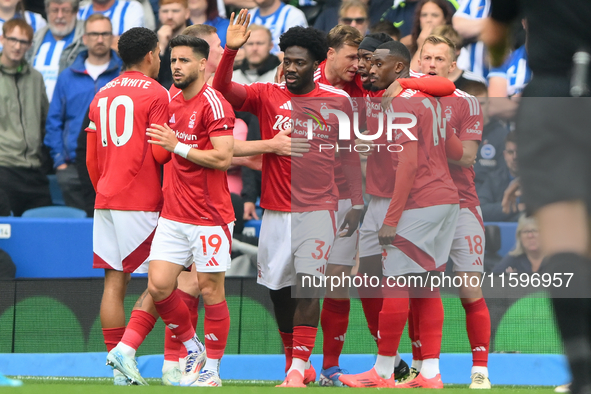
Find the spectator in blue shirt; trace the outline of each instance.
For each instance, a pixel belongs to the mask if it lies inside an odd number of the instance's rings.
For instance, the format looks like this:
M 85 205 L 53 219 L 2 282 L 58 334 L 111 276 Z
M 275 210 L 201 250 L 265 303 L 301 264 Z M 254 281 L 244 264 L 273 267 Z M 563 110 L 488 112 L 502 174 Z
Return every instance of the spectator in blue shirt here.
M 109 18 L 101 14 L 94 14 L 85 21 L 85 31 L 83 40 L 88 49 L 79 54 L 72 65 L 63 71 L 59 76 L 57 81 L 53 100 L 50 105 L 46 125 L 46 134 L 44 142 L 49 148 L 59 184 L 63 194 L 66 205 L 84 209 L 85 205 L 77 171 L 75 167 L 77 142 L 84 116 L 96 92 L 114 78 L 119 75 L 122 62 L 115 52 L 110 49 L 113 37 L 111 22 Z
M 504 155 L 506 166 L 501 166 L 494 171 L 490 172 L 480 187 L 477 187 L 477 193 L 480 200 L 483 216 L 483 220 L 487 222 L 517 221 L 522 211 L 526 209 L 522 203 L 518 203 L 518 212 L 504 213 L 502 209 L 502 201 L 504 193 L 509 185 L 517 176 L 517 145 L 515 132 L 511 132 L 506 137 Z
M 515 50 L 501 67 L 491 69 L 488 75 L 489 87 L 489 96 L 496 99 L 491 100 L 491 116 L 498 117 L 504 120 L 510 120 L 515 116 L 521 94 L 523 90 L 532 78 L 532 73 L 529 67 L 526 46 L 525 44 Z M 527 33 L 527 25 L 524 19 L 522 23 Z
M 201 24 L 211 25 L 217 29 L 217 33 L 221 41 L 222 48 L 224 48 L 226 43 L 226 35 L 229 24 L 229 20 L 220 16 L 220 14 L 216 0 L 188 0 L 188 7 L 190 11 L 190 18 L 188 25 Z

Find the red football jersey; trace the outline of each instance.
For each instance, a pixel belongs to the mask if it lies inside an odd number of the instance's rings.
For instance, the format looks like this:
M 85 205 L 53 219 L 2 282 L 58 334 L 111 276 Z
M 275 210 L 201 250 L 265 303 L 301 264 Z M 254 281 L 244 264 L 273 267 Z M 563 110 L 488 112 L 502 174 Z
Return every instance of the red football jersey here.
M 367 128 L 369 131 L 369 135 L 375 135 L 380 128 L 382 128 L 382 134 L 376 139 L 372 141 L 375 146 L 372 154 L 368 156 L 366 170 L 366 193 L 373 196 L 387 198 L 391 198 L 393 193 L 396 173 L 393 166 L 391 154 L 387 149 L 388 142 L 386 131 L 384 128 L 385 117 L 380 126 L 380 113 L 383 113 L 381 106 L 381 98 L 385 90 L 366 95 L 364 106 L 366 110 Z
M 365 123 L 364 111 L 358 111 L 361 104 L 363 104 L 363 98 L 365 95 L 363 89 L 358 86 L 355 80 L 344 85 L 343 89 L 351 98 L 353 108 L 353 112 L 357 112 L 359 116 L 358 120 L 358 124 L 362 132 L 363 131 Z M 351 193 L 347 181 L 342 172 L 341 160 L 336 159 L 334 169 L 335 181 L 337 185 L 339 194 L 339 199 L 351 199 Z M 320 83 L 332 86 L 326 77 L 325 69 L 326 65 L 326 59 L 319 66 L 314 75 L 314 80 Z M 356 77 L 358 79 L 357 74 Z
M 161 217 L 179 222 L 197 225 L 214 226 L 225 225 L 235 220 L 227 179 L 226 172 L 198 165 L 174 153 L 170 162 L 165 165 L 164 192 L 164 205 Z M 209 150 L 213 149 L 210 137 L 233 136 L 235 116 L 232 107 L 221 94 L 206 83 L 200 92 L 190 100 L 185 100 L 182 94 L 177 94 L 170 104 L 168 124 L 174 131 L 179 141 L 200 150 Z
M 111 81 L 98 92 L 90 105 L 89 117 L 91 121 L 86 131 L 97 133 L 97 160 L 100 177 L 98 181 L 95 209 L 105 209 L 158 212 L 162 209 L 161 171 L 160 165 L 155 161 L 146 131 L 151 123 L 162 124 L 167 121 L 169 98 L 168 91 L 156 81 L 137 71 L 128 71 Z
M 321 144 L 337 146 L 338 128 L 333 125 L 335 117 L 331 115 L 327 132 L 315 130 L 315 137 L 310 141 L 311 147 L 310 151 L 300 158 L 294 158 L 272 154 L 265 154 L 263 158 L 261 206 L 266 209 L 287 212 L 307 212 L 321 210 L 337 211 L 338 201 L 338 192 L 334 180 L 335 149 L 320 149 Z M 259 118 L 262 140 L 271 139 L 280 131 L 292 126 L 293 130 L 292 135 L 306 136 L 305 122 L 312 118 L 305 116 L 305 99 L 315 99 L 310 106 L 317 106 L 313 111 L 318 109 L 320 99 L 335 100 L 343 104 L 345 100 L 350 105 L 347 94 L 343 91 L 327 85 L 317 83 L 314 90 L 305 95 L 293 95 L 284 84 L 262 83 L 255 83 L 244 87 L 247 91 L 247 97 L 241 108 L 235 108 L 239 111 L 249 111 Z M 341 161 L 346 156 L 351 160 L 359 160 L 358 154 L 341 151 Z M 359 186 L 352 198 L 362 202 L 360 173 L 359 169 Z
M 456 90 L 452 95 L 441 98 L 442 114 L 446 119 L 448 127 L 452 127 L 456 134 L 461 141 L 481 141 L 483 129 L 483 116 L 478 99 L 460 90 Z M 455 184 L 457 186 L 460 199 L 460 208 L 466 208 L 475 207 L 480 205 L 474 182 L 475 174 L 473 167 L 467 168 L 453 164 L 449 164 L 450 173 Z
M 447 204 L 458 204 L 459 200 L 457 188 L 452 180 L 447 163 L 445 141 L 453 135 L 453 129 L 447 126 L 444 132 L 439 126 L 437 113 L 441 114 L 440 104 L 435 98 L 429 97 L 416 91 L 406 89 L 392 103 L 395 112 L 413 114 L 417 120 L 416 126 L 407 129 L 417 138 L 418 148 L 417 168 L 414 182 L 406 203 L 404 210 Z M 403 145 L 411 140 L 409 136 L 399 129 L 395 129 L 392 137 L 395 143 Z M 392 152 L 393 163 L 397 166 L 397 154 Z

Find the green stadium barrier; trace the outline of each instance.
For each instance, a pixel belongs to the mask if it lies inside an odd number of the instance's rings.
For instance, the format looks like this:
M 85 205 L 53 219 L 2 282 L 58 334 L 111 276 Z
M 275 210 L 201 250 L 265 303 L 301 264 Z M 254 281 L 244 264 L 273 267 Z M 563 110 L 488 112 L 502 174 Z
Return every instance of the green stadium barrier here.
M 65 280 L 6 281 L 2 282 L 0 305 L 0 353 L 85 352 L 105 352 L 99 316 L 102 283 L 102 279 L 69 279 Z M 487 299 L 491 315 L 493 339 L 490 352 L 516 352 L 538 354 L 557 354 L 562 352 L 562 345 L 555 325 L 549 300 L 534 294 L 521 299 Z M 228 279 L 226 290 L 231 319 L 231 327 L 226 354 L 281 354 L 283 349 L 274 318 L 267 290 L 255 283 L 254 279 Z M 443 329 L 442 353 L 469 353 L 470 349 L 465 326 L 465 313 L 458 298 L 443 298 L 445 317 Z M 343 354 L 376 354 L 376 345 L 368 330 L 360 300 L 353 298 L 346 341 L 343 350 Z M 159 320 L 154 329 L 138 352 L 138 356 L 163 353 L 164 324 Z M 126 314 L 128 320 L 134 304 L 147 283 L 146 278 L 137 278 L 131 282 L 125 302 Z M 399 349 L 400 353 L 410 353 L 412 348 L 405 328 Z M 322 354 L 322 331 L 320 327 L 313 353 Z M 203 339 L 203 303 L 201 302 L 197 332 Z M 12 305 L 17 300 L 16 311 Z
M 62 303 L 50 297 L 36 297 L 28 298 L 17 303 L 15 312 L 13 305 L 3 312 L 0 318 L 0 329 L 3 333 L 8 324 L 12 325 L 9 330 L 12 332 L 13 315 L 15 319 L 14 328 L 14 353 L 51 353 L 82 352 L 85 348 L 84 335 L 78 319 L 71 309 Z M 0 350 L 4 352 L 5 348 Z
M 555 322 L 549 298 L 541 298 L 544 293 L 534 293 L 515 302 L 504 315 L 496 332 L 494 340 L 494 352 L 544 353 L 559 354 L 563 352 L 562 345 L 558 329 Z

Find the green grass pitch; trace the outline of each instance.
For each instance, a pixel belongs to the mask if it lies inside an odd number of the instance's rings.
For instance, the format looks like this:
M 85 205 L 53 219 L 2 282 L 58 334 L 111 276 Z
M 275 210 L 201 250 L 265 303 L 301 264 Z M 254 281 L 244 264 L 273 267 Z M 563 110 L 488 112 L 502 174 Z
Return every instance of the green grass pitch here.
M 160 379 L 146 379 L 151 386 L 116 387 L 112 385 L 112 379 L 104 378 L 67 378 L 45 377 L 15 377 L 24 381 L 24 386 L 16 388 L 0 387 L 0 393 L 30 394 L 77 394 L 128 393 L 171 394 L 199 389 L 195 388 L 167 387 L 160 385 Z M 276 394 L 283 390 L 287 390 L 289 394 L 321 394 L 327 390 L 336 394 L 336 390 L 353 391 L 360 394 L 368 394 L 373 393 L 377 390 L 384 391 L 393 389 L 364 389 L 342 388 L 331 388 L 319 387 L 316 383 L 304 389 L 281 389 L 273 387 L 281 382 L 261 381 L 239 381 L 225 380 L 222 388 L 205 388 L 219 394 Z M 489 394 L 548 394 L 553 393 L 553 387 L 541 386 L 493 386 L 492 390 L 485 392 Z M 467 385 L 445 385 L 443 394 L 467 394 L 474 392 L 469 390 Z M 433 393 L 433 390 L 425 389 L 414 389 L 413 393 L 417 394 L 424 393 Z

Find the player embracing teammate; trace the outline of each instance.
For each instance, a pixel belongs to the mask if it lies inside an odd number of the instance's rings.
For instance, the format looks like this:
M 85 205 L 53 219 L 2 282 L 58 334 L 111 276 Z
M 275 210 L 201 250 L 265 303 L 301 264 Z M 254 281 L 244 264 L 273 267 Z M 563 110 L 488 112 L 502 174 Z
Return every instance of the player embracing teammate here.
M 153 78 L 159 70 L 158 43 L 156 35 L 147 29 L 137 28 L 123 34 L 119 43 L 121 55 L 129 70 L 102 89 L 91 104 L 90 117 L 88 167 L 97 192 L 97 211 L 101 220 L 95 222 L 95 266 L 109 257 L 107 276 L 127 278 L 121 269 L 129 270 L 128 261 L 150 262 L 148 274 L 148 291 L 141 299 L 139 311 L 133 316 L 121 342 L 108 353 L 108 363 L 125 375 L 124 383 L 146 384 L 138 371 L 134 358 L 135 350 L 153 327 L 158 314 L 188 351 L 180 385 L 220 386 L 219 363 L 225 348 L 230 324 L 224 289 L 224 274 L 230 262 L 230 249 L 234 217 L 225 172 L 232 160 L 234 113 L 227 101 L 207 84 L 204 76 L 210 47 L 204 39 L 182 35 L 171 40 L 173 77 L 176 85 L 182 91 L 169 106 L 167 93 Z M 199 284 L 205 304 L 205 346 L 196 335 L 189 310 L 176 291 L 177 278 L 182 271 L 194 263 L 196 267 Z M 147 234 L 138 236 L 143 242 L 135 251 L 122 241 L 139 230 Z M 164 189 L 160 188 L 160 168 L 156 163 L 167 163 Z M 165 123 L 174 118 L 174 130 Z M 163 215 L 157 217 L 161 206 Z
M 320 312 L 319 293 L 303 286 L 303 278 L 324 277 L 326 262 L 337 231 L 335 217 L 338 201 L 338 193 L 334 178 L 335 151 L 319 150 L 320 144 L 336 146 L 338 129 L 333 116 L 330 125 L 310 141 L 310 150 L 301 157 L 291 159 L 268 154 L 263 157 L 261 206 L 266 209 L 261 228 L 258 261 L 259 265 L 258 282 L 269 288 L 281 337 L 284 344 L 287 376 L 282 386 L 298 387 L 315 380 L 316 374 L 308 362 L 315 342 Z M 338 102 L 342 110 L 351 115 L 349 96 L 343 91 L 330 86 L 314 82 L 314 72 L 326 57 L 328 49 L 324 35 L 315 29 L 298 27 L 291 28 L 280 38 L 280 49 L 284 51 L 283 72 L 286 81 L 282 84 L 258 83 L 247 86 L 231 82 L 233 60 L 237 51 L 248 39 L 246 10 L 242 10 L 234 23 L 233 18 L 228 29 L 226 50 L 214 79 L 214 87 L 224 94 L 236 110 L 253 112 L 260 120 L 262 140 L 268 140 L 292 124 L 294 134 L 307 134 L 298 125 L 302 119 L 302 106 L 309 100 L 312 108 L 319 108 L 321 103 L 313 98 Z M 341 151 L 340 160 L 351 194 L 352 205 L 363 205 L 361 190 L 361 171 L 358 154 L 351 149 Z M 352 235 L 358 227 L 359 214 L 353 210 L 346 215 L 341 228 L 349 227 L 346 236 Z M 235 155 L 244 156 L 262 153 L 257 149 L 257 142 L 246 142 L 235 148 Z M 292 298 L 291 286 L 296 285 L 296 298 Z M 352 140 L 338 142 L 351 146 Z

